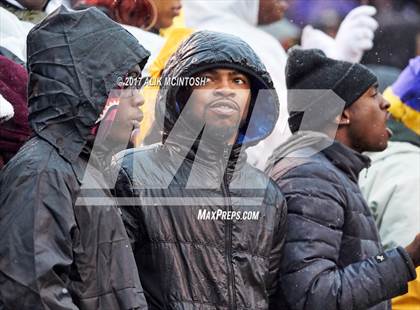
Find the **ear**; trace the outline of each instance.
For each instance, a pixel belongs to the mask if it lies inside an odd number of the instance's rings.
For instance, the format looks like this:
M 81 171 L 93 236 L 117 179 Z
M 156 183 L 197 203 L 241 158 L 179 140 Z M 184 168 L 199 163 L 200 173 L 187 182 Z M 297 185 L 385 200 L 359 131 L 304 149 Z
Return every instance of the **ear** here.
M 344 110 L 341 115 L 339 115 L 335 118 L 334 123 L 340 126 L 341 125 L 349 125 L 350 123 L 350 114 L 351 114 L 348 109 L 344 109 Z

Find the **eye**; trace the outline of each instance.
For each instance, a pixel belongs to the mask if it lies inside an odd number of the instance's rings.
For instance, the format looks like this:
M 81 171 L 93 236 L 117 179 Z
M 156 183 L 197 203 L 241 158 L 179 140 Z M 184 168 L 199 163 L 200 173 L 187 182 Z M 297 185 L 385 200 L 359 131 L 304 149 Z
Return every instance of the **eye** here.
M 127 75 L 128 77 L 139 78 L 140 76 L 139 72 L 131 72 Z
M 246 85 L 248 83 L 246 79 L 241 77 L 238 77 L 234 78 L 234 83 L 238 85 Z
M 202 76 L 203 80 L 204 80 L 204 84 L 207 84 L 211 82 L 212 80 L 213 79 L 209 76 L 205 75 L 206 76 Z

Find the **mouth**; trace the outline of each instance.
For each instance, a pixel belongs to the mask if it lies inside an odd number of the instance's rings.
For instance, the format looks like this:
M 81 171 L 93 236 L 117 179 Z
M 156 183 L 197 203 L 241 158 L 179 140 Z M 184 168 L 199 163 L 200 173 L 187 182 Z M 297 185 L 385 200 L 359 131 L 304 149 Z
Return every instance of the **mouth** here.
M 137 138 L 140 134 L 141 130 L 140 128 L 140 124 L 141 120 L 136 119 L 131 121 L 132 123 L 132 128 L 130 137 L 130 141 L 134 144 L 136 143 Z
M 223 101 L 219 101 L 215 102 L 210 105 L 209 109 L 213 112 L 220 115 L 227 115 L 236 114 L 239 110 L 239 106 L 238 108 L 237 104 L 232 101 L 225 100 Z
M 141 116 L 136 117 L 136 118 L 131 120 L 131 124 L 133 125 L 133 129 L 139 129 L 140 127 L 140 123 L 142 122 L 143 118 L 143 114 L 139 115 Z
M 140 124 L 139 121 L 135 120 L 132 120 L 132 123 L 133 129 L 139 129 L 140 128 Z
M 178 6 L 172 7 L 171 9 L 173 16 L 179 16 L 182 8 L 182 5 L 180 5 Z
M 389 139 L 390 138 L 393 136 L 393 133 L 391 129 L 387 127 L 386 127 L 386 131 Z M 386 114 L 385 125 L 386 126 L 387 120 L 389 120 L 391 115 L 388 111 Z
M 386 129 L 387 135 L 388 133 L 388 138 L 391 138 L 393 135 L 393 133 L 391 129 L 387 127 Z

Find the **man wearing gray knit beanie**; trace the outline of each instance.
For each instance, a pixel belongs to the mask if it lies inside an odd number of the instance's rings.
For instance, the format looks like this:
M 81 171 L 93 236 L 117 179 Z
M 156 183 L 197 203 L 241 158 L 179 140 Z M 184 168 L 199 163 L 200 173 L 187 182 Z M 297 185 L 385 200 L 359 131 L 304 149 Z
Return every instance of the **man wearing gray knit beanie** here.
M 288 100 L 289 126 L 293 134 L 291 138 L 275 150 L 269 161 L 266 171 L 280 187 L 286 199 L 288 207 L 288 228 L 281 266 L 280 286 L 284 309 L 354 309 L 391 310 L 389 299 L 407 292 L 407 283 L 416 277 L 415 267 L 420 265 L 420 233 L 407 248 L 400 247 L 384 251 L 373 218 L 361 193 L 357 183 L 359 171 L 368 166 L 370 161 L 362 152 L 384 150 L 392 133 L 386 126 L 388 103 L 378 91 L 378 83 L 375 75 L 363 65 L 334 60 L 326 57 L 320 50 L 308 50 L 292 49 L 286 68 L 286 81 L 289 91 Z

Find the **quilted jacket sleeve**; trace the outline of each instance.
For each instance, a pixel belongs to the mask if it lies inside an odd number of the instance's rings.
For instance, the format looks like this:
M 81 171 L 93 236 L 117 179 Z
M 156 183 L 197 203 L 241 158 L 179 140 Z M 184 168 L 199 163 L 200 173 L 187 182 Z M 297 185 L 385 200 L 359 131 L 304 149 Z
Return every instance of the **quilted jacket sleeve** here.
M 72 231 L 76 224 L 73 211 L 72 190 L 61 173 L 54 171 L 43 171 L 38 174 L 33 173 L 10 177 L 3 181 L 1 189 L 0 202 L 1 207 L 0 220 L 0 298 L 7 309 L 60 309 L 73 310 L 78 308 L 73 302 L 66 284 L 73 260 L 72 243 Z
M 287 222 L 287 207 L 286 202 L 284 197 L 281 193 L 279 189 L 277 190 L 277 185 L 275 185 L 277 193 L 276 203 L 279 211 L 278 214 L 278 223 L 277 230 L 274 232 L 272 249 L 270 254 L 269 267 L 269 272 L 271 279 L 272 286 L 269 288 L 270 300 L 270 309 L 277 309 L 281 308 L 281 303 L 283 299 L 280 293 L 280 264 L 282 257 L 286 238 Z
M 119 170 L 114 172 L 117 174 L 115 187 L 114 194 L 117 198 L 119 202 L 119 208 L 121 209 L 122 217 L 130 242 L 134 251 L 135 251 L 136 241 L 138 238 L 138 231 L 139 227 L 136 212 L 136 206 L 132 202 L 135 197 L 134 188 L 133 189 L 132 179 L 124 166 L 121 166 Z
M 344 219 L 344 209 L 348 200 L 347 194 L 335 172 L 324 167 L 317 163 L 310 163 L 295 167 L 276 180 L 286 198 L 288 209 L 288 226 L 281 269 L 282 275 L 280 279 L 281 292 L 289 309 L 303 310 L 322 309 L 339 310 L 364 309 L 403 293 L 407 290 L 407 282 L 415 277 L 415 271 L 411 260 L 403 248 L 397 248 L 385 252 L 383 262 L 375 256 L 340 269 L 338 262 L 343 233 Z

